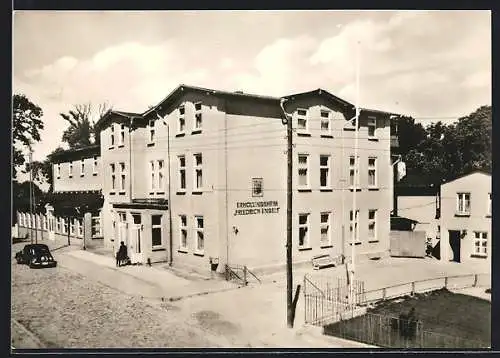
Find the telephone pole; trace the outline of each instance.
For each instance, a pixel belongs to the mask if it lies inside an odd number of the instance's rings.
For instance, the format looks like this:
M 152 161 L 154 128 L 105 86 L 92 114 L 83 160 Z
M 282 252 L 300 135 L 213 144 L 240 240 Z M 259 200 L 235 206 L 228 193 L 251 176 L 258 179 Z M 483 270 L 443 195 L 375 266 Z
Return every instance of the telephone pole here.
M 292 121 L 291 116 L 286 113 L 283 106 L 286 99 L 282 98 L 280 102 L 280 105 L 284 115 L 282 123 L 287 125 L 287 229 L 286 252 L 287 291 L 287 325 L 289 328 L 293 328 L 293 287 L 292 264 L 292 191 L 293 155 L 292 151 L 293 147 L 293 140 Z
M 36 220 L 34 220 L 33 213 L 33 189 L 32 182 L 33 178 L 32 173 L 32 149 L 30 144 L 29 149 L 29 172 L 30 176 L 29 189 L 30 195 L 29 193 L 30 199 L 30 234 L 31 244 L 33 244 L 33 225 L 36 225 Z

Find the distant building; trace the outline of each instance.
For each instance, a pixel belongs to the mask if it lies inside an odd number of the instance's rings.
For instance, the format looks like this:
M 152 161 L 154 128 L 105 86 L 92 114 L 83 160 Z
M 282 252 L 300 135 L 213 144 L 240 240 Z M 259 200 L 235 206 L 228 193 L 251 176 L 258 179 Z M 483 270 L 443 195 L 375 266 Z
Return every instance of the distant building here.
M 251 268 L 284 267 L 286 235 L 286 130 L 280 105 L 280 98 L 214 90 L 181 85 L 156 106 L 141 114 L 109 110 L 96 125 L 100 133 L 102 172 L 104 245 L 116 250 L 122 240 L 127 244 L 131 258 L 136 262 L 167 262 L 204 271 L 212 269 L 223 270 L 226 263 L 247 266 Z M 315 255 L 325 253 L 335 256 L 351 254 L 351 229 L 356 231 L 356 254 L 360 256 L 386 255 L 389 247 L 390 211 L 393 194 L 391 160 L 391 144 L 398 145 L 391 132 L 391 113 L 365 109 L 361 111 L 358 160 L 354 158 L 354 127 L 350 121 L 356 113 L 353 105 L 323 90 L 319 90 L 287 96 L 286 111 L 292 114 L 294 131 L 293 186 L 293 256 L 295 262 L 308 262 Z M 357 215 L 351 214 L 353 189 L 357 194 Z M 355 169 L 360 173 L 359 183 L 352 182 Z
M 441 215 L 440 219 L 441 233 L 441 259 L 464 263 L 471 262 L 483 262 L 489 267 L 491 262 L 492 242 L 491 219 L 492 212 L 491 189 L 491 175 L 487 173 L 476 171 L 441 185 L 440 195 L 441 199 Z

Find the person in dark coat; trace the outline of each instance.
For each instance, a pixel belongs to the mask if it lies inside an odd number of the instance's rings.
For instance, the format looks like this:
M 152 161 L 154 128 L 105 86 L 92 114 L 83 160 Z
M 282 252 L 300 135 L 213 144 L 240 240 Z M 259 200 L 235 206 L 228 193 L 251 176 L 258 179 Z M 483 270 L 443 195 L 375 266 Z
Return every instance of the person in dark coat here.
M 116 256 L 117 266 L 119 267 L 124 263 L 125 263 L 128 257 L 127 252 L 127 248 L 123 241 L 121 241 L 119 249 Z

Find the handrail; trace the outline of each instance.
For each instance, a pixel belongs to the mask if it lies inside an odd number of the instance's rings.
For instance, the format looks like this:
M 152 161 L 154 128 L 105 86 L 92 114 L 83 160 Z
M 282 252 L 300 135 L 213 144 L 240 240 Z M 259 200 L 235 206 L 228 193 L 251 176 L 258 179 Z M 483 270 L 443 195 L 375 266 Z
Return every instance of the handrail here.
M 247 268 L 247 272 L 251 274 L 259 283 L 262 283 L 260 279 L 251 271 Z

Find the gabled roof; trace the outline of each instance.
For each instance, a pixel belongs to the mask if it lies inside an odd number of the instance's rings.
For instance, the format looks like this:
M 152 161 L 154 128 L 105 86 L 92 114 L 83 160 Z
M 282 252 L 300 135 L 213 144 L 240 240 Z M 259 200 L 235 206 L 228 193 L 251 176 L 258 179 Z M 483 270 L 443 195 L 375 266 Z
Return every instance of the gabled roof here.
M 247 93 L 240 91 L 233 92 L 217 90 L 194 86 L 181 84 L 177 87 L 167 96 L 155 106 L 142 113 L 142 116 L 145 117 L 151 114 L 156 110 L 166 107 L 177 100 L 182 94 L 189 91 L 194 92 L 210 94 L 211 95 L 224 97 L 245 98 L 252 99 L 262 101 L 268 101 L 279 103 L 280 98 Z
M 448 184 L 455 181 L 471 175 L 477 174 L 481 174 L 492 177 L 491 176 L 491 173 L 487 172 L 488 171 L 475 169 L 460 175 L 454 178 L 442 183 L 442 185 Z
M 283 96 L 283 98 L 291 100 L 302 97 L 313 96 L 317 95 L 322 96 L 329 100 L 333 101 L 342 105 L 348 109 L 354 110 L 355 106 L 349 102 L 338 97 L 321 88 L 318 88 L 318 89 L 311 91 L 293 94 L 285 96 Z
M 142 118 L 141 114 L 136 113 L 132 112 L 118 111 L 112 110 L 108 110 L 94 125 L 97 131 L 99 131 L 103 128 L 114 118 L 130 119 L 135 118 Z

